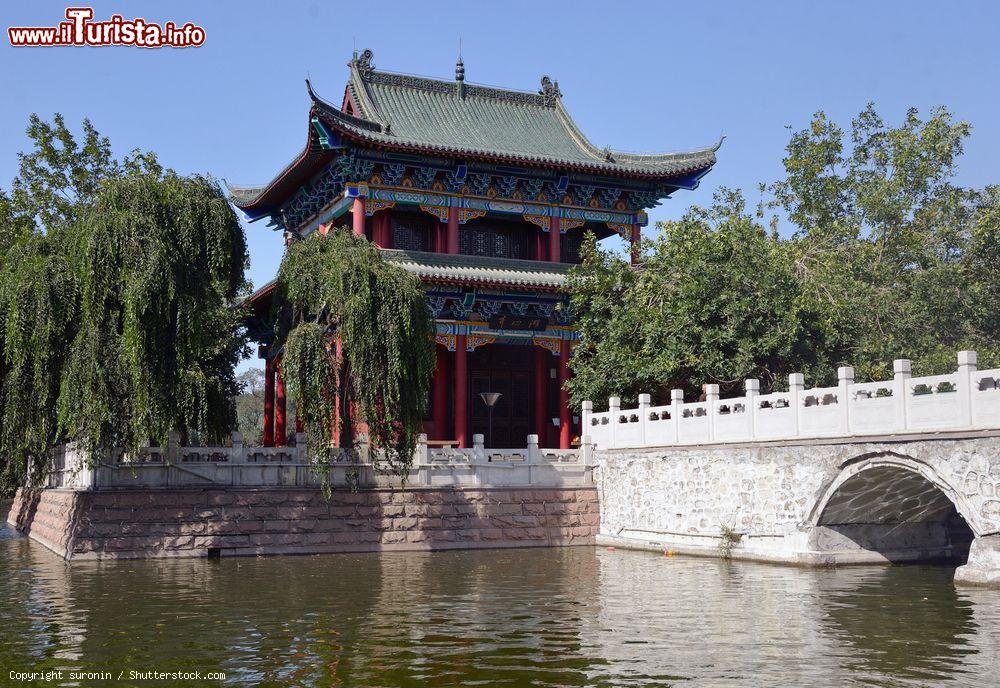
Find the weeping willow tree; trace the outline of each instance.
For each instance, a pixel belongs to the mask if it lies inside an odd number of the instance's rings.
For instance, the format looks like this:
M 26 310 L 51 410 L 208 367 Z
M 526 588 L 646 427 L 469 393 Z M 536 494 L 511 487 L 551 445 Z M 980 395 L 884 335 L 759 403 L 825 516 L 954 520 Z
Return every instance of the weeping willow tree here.
M 289 246 L 279 271 L 276 295 L 277 320 L 275 345 L 282 353 L 280 367 L 288 392 L 305 424 L 311 453 L 321 465 L 328 465 L 330 446 L 337 430 L 345 430 L 348 419 L 338 409 L 352 408 L 360 421 L 367 423 L 371 448 L 381 450 L 389 470 L 406 477 L 427 405 L 428 391 L 434 364 L 433 325 L 418 278 L 385 261 L 375 246 L 345 230 L 336 230 L 324 236 L 317 234 Z
M 14 245 L 4 257 L 0 279 L 0 434 L 0 493 L 25 483 L 29 466 L 42 467 L 57 436 L 57 404 L 67 346 L 78 320 L 79 298 L 79 281 L 66 257 L 56 247 L 49 237 L 38 235 Z
M 111 446 L 135 447 L 143 441 L 164 442 L 168 430 L 196 431 L 205 439 L 219 439 L 234 427 L 235 366 L 247 347 L 233 304 L 247 289 L 244 274 L 248 260 L 243 230 L 216 181 L 199 176 L 185 177 L 162 169 L 151 153 L 134 152 L 119 162 L 111 154 L 110 144 L 85 120 L 83 140 L 78 143 L 57 114 L 52 125 L 33 116 L 27 132 L 35 148 L 20 156 L 20 171 L 9 195 L 0 190 L 0 494 L 23 484 L 29 466 L 41 467 L 54 443 L 75 440 L 92 449 Z
M 240 391 L 233 370 L 247 348 L 239 335 L 239 315 L 229 306 L 245 290 L 244 271 L 248 260 L 243 231 L 217 184 L 203 177 L 183 177 L 170 173 L 163 175 L 132 175 L 106 182 L 92 207 L 83 214 L 77 226 L 74 252 L 80 278 L 80 320 L 63 373 L 58 411 L 61 431 L 93 448 L 112 446 L 134 447 L 145 441 L 163 442 L 169 430 L 197 430 L 203 439 L 219 441 L 235 426 L 234 396 Z

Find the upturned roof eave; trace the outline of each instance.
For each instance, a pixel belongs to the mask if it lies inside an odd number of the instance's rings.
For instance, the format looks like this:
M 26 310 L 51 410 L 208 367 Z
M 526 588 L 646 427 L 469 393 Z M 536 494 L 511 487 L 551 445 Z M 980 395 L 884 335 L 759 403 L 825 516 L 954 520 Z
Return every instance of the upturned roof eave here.
M 571 268 L 570 264 L 531 260 L 491 258 L 461 254 L 442 254 L 430 252 L 382 248 L 381 252 L 386 261 L 418 277 L 425 283 L 471 286 L 500 287 L 523 291 L 560 291 L 564 289 L 567 274 Z
M 412 140 L 393 140 L 388 131 L 390 125 L 380 111 L 356 62 L 352 61 L 350 77 L 345 90 L 345 100 L 349 97 L 360 112 L 356 115 L 350 115 L 319 96 L 307 79 L 307 89 L 312 105 L 309 117 L 317 116 L 351 142 L 379 149 L 408 153 L 426 154 L 499 164 L 508 164 L 552 170 L 592 174 L 615 178 L 639 179 L 669 185 L 671 181 L 695 174 L 700 176 L 708 172 L 716 163 L 716 153 L 723 139 L 711 146 L 683 153 L 662 153 L 640 154 L 597 148 L 582 132 L 563 105 L 560 94 L 553 106 L 568 135 L 584 156 L 592 161 L 562 159 L 509 152 L 440 145 Z M 241 187 L 228 184 L 232 203 L 256 220 L 285 199 L 275 197 L 289 180 L 304 176 L 302 167 L 327 151 L 319 150 L 315 131 L 310 122 L 305 148 L 274 178 L 262 187 Z M 656 165 L 681 165 L 669 170 L 656 170 Z M 692 158 L 691 164 L 683 165 L 684 158 Z M 314 171 L 310 166 L 304 171 L 310 174 Z
M 423 284 L 485 288 L 499 287 L 516 291 L 556 293 L 564 291 L 565 285 L 552 283 L 542 284 L 528 284 L 506 280 L 498 280 L 483 278 L 466 278 L 439 276 L 432 276 L 411 272 L 417 276 Z M 252 310 L 259 314 L 271 308 L 271 301 L 277 286 L 277 278 L 273 278 L 237 304 L 235 308 Z
M 344 120 L 344 114 L 330 108 L 322 102 L 317 102 L 318 107 L 315 111 L 325 123 L 354 142 L 385 149 L 411 153 L 424 153 L 486 162 L 516 164 L 530 167 L 595 173 L 613 177 L 653 179 L 668 183 L 670 179 L 709 169 L 716 163 L 715 155 L 718 145 L 681 154 L 687 156 L 704 155 L 708 159 L 669 171 L 661 171 L 637 168 L 616 164 L 567 160 L 493 151 L 438 145 L 414 141 L 388 139 L 385 134 L 373 135 L 359 129 Z M 676 160 L 677 154 L 651 154 L 641 157 L 667 162 Z M 636 156 L 632 154 L 617 153 L 623 155 Z

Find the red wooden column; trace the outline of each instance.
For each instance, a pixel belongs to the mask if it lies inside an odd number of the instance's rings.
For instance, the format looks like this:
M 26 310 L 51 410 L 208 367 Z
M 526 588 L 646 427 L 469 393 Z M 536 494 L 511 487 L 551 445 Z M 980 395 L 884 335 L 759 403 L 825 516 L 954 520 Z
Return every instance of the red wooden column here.
M 548 400 L 548 392 L 549 386 L 548 382 L 551 353 L 543 347 L 535 347 L 534 353 L 535 357 L 534 394 L 535 401 L 534 414 L 534 432 L 538 435 L 540 447 L 547 447 L 547 430 L 549 423 L 548 411 L 549 407 Z
M 571 416 L 569 406 L 569 394 L 565 384 L 569 378 L 568 358 L 570 353 L 568 340 L 562 339 L 560 343 L 560 352 L 558 369 L 559 373 L 559 409 L 560 425 L 559 440 L 561 449 L 569 449 L 571 442 Z
M 630 238 L 631 246 L 631 264 L 636 265 L 639 261 L 640 253 L 641 231 L 640 225 L 636 223 L 631 225 L 631 234 Z
M 543 261 L 547 259 L 546 251 L 547 243 L 547 234 L 538 226 L 534 235 L 534 249 L 533 256 L 534 260 Z
M 469 446 L 467 434 L 468 393 L 466 334 L 457 334 L 456 339 L 456 348 L 454 360 L 454 424 L 455 438 L 459 447 L 465 448 Z
M 373 241 L 379 248 L 392 248 L 392 242 L 390 222 L 390 217 L 388 211 L 384 211 L 373 216 L 373 229 L 372 233 Z
M 274 446 L 282 447 L 286 446 L 287 433 L 286 428 L 286 400 L 284 384 L 280 369 L 280 365 L 275 365 L 275 383 L 274 387 L 275 391 L 274 438 Z
M 440 222 L 435 222 L 432 232 L 433 251 L 436 253 L 446 253 L 447 244 L 446 243 L 446 225 Z
M 446 347 L 438 346 L 436 350 L 436 366 L 433 381 L 433 401 L 436 439 L 450 439 L 448 436 L 452 429 L 447 426 L 447 398 L 449 358 L 449 353 Z
M 560 219 L 557 215 L 550 218 L 549 245 L 549 254 L 548 258 L 550 262 L 561 262 L 560 251 L 560 241 L 561 237 L 560 230 Z
M 274 362 L 272 358 L 266 358 L 265 363 L 264 402 L 264 414 L 263 445 L 266 447 L 274 446 L 274 399 L 275 375 Z
M 451 205 L 448 209 L 448 217 L 446 235 L 446 252 L 450 254 L 459 254 L 459 233 L 458 208 Z
M 352 208 L 352 217 L 353 233 L 357 236 L 365 236 L 365 197 L 359 196 L 354 198 Z

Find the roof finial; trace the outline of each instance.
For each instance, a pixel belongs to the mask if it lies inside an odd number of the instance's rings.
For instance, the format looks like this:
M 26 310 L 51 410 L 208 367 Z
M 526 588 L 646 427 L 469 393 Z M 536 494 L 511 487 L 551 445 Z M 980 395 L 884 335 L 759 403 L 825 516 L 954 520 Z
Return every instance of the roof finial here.
M 465 92 L 465 86 L 464 82 L 465 78 L 465 69 L 462 57 L 461 44 L 461 36 L 459 39 L 459 50 L 458 59 L 455 66 L 455 79 L 457 83 L 457 93 L 460 98 L 464 98 Z
M 545 75 L 541 78 L 541 88 L 538 93 L 543 96 L 545 104 L 550 106 L 554 106 L 557 100 L 562 95 L 558 86 L 558 81 L 553 81 L 549 76 Z
M 369 49 L 365 49 L 360 55 L 355 51 L 349 66 L 357 68 L 358 71 L 362 78 L 366 78 L 370 77 L 375 68 L 373 61 L 373 52 Z

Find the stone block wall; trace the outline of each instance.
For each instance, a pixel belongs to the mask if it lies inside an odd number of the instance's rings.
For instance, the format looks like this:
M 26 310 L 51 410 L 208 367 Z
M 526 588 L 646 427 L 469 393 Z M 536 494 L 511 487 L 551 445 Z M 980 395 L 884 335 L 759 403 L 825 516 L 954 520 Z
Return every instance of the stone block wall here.
M 1000 437 L 989 435 L 978 437 L 921 437 L 892 442 L 824 441 L 603 450 L 596 452 L 595 484 L 599 487 L 601 514 L 600 544 L 630 545 L 692 553 L 800 563 L 831 563 L 924 556 L 940 543 L 939 533 L 947 517 L 942 508 L 953 506 L 976 537 L 1000 533 Z M 863 557 L 877 539 L 879 551 Z M 730 534 L 739 537 L 737 544 L 725 543 Z
M 592 544 L 600 523 L 596 491 L 593 487 L 535 488 L 446 488 L 377 489 L 358 492 L 335 491 L 329 501 L 316 488 L 196 489 L 79 492 L 57 489 L 19 492 L 8 519 L 13 525 L 67 559 L 81 559 L 279 554 L 538 546 Z
M 34 539 L 59 554 L 64 554 L 71 539 L 73 529 L 74 513 L 77 503 L 74 492 L 69 490 L 57 490 L 41 489 L 39 490 L 18 490 L 8 513 L 7 520 L 14 527 L 20 531 L 29 534 Z

